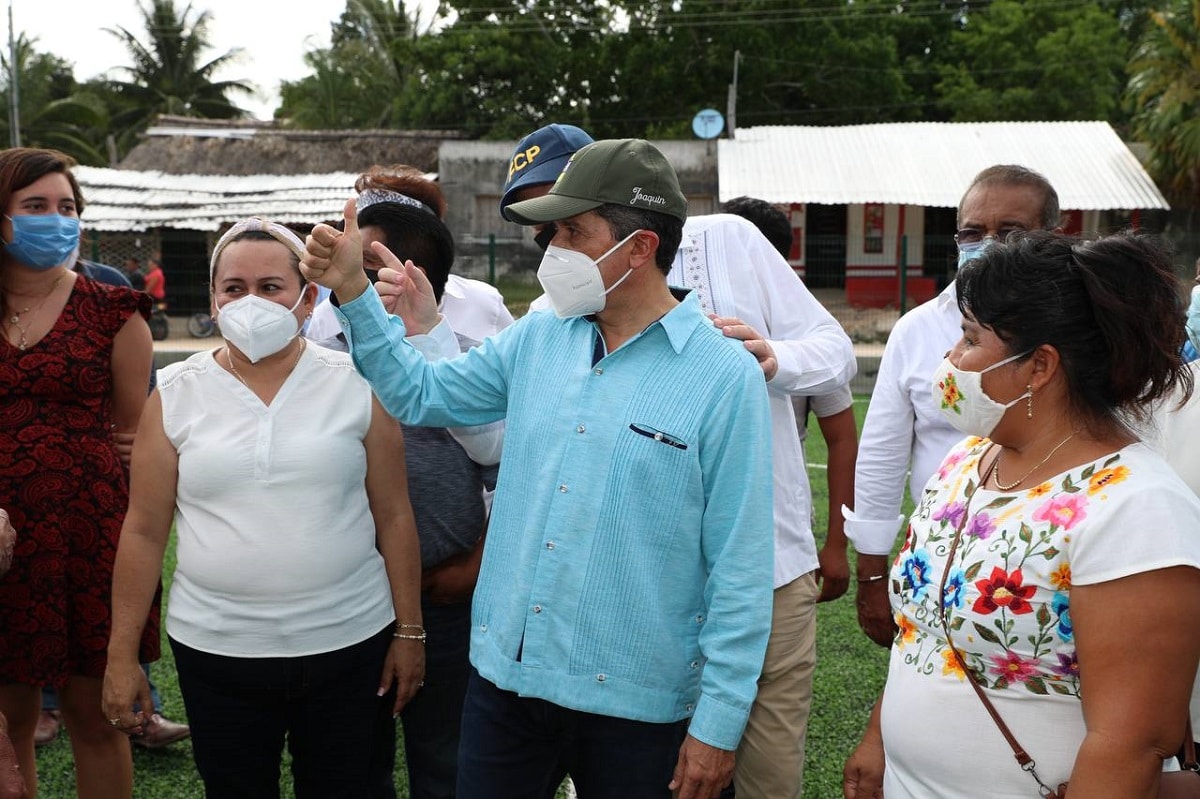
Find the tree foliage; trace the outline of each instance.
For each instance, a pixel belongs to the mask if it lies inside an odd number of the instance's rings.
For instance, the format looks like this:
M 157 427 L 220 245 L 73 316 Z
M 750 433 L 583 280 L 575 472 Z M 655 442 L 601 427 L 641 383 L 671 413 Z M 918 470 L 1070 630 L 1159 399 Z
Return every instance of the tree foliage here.
M 112 123 L 124 148 L 160 114 L 217 119 L 227 119 L 245 116 L 245 111 L 237 106 L 231 98 L 232 94 L 253 95 L 253 86 L 244 80 L 214 80 L 214 72 L 236 59 L 238 51 L 230 51 L 202 63 L 202 52 L 210 45 L 207 30 L 212 15 L 207 11 L 194 12 L 191 2 L 179 10 L 173 0 L 150 0 L 148 5 L 139 5 L 145 29 L 143 36 L 122 27 L 106 30 L 124 45 L 132 65 L 118 68 L 127 76 L 124 80 L 107 81 L 107 86 L 117 107 L 112 116 Z
M 1128 96 L 1135 108 L 1134 129 L 1138 137 L 1149 144 L 1151 153 L 1151 170 L 1159 184 L 1176 200 L 1194 206 L 1200 203 L 1200 41 L 1197 36 L 1200 25 L 1200 0 L 1176 0 L 1163 9 L 1151 11 L 1145 32 L 1138 44 L 1131 63 Z
M 332 25 L 331 47 L 306 52 L 304 60 L 313 73 L 296 81 L 284 82 L 281 87 L 281 105 L 275 115 L 300 128 L 373 128 L 396 127 L 401 121 L 399 101 L 410 78 L 409 53 L 419 20 L 409 18 L 402 0 L 349 0 L 340 19 Z
M 1175 192 L 1197 191 L 1197 18 L 1200 0 L 442 0 L 435 20 L 419 21 L 402 0 L 347 0 L 343 14 L 331 23 L 331 45 L 307 53 L 308 76 L 283 84 L 276 117 L 298 127 L 445 129 L 480 138 L 513 138 L 550 121 L 577 123 L 596 136 L 689 137 L 692 116 L 705 107 L 728 111 L 729 86 L 736 81 L 736 119 L 739 126 L 783 124 L 834 125 L 894 121 L 1055 120 L 1106 119 L 1121 129 L 1128 122 L 1154 146 L 1155 170 Z M 244 81 L 216 81 L 214 71 L 236 58 L 236 50 L 205 61 L 209 13 L 171 0 L 139 0 L 146 33 L 110 29 L 130 54 L 122 79 L 76 85 L 67 62 L 26 49 L 21 66 L 22 115 L 28 141 L 66 147 L 87 163 L 102 161 L 105 133 L 115 131 L 122 152 L 159 113 L 216 118 L 242 116 L 232 98 L 253 88 Z
M 1122 41 L 1117 17 L 1091 4 L 1082 7 L 1049 0 L 996 0 L 985 8 L 961 16 L 961 28 L 952 34 L 937 90 L 939 106 L 952 121 L 1010 120 L 1019 121 L 1109 119 L 1118 111 L 1127 48 Z
M 605 42 L 614 27 L 615 5 L 595 0 L 459 0 L 453 7 L 457 19 L 434 36 L 423 37 L 413 44 L 419 68 L 404 97 L 402 113 L 408 126 L 455 128 L 474 136 L 511 137 L 528 131 L 530 122 L 550 118 L 574 119 L 590 124 L 595 101 L 608 91 L 603 64 L 606 60 Z
M 21 34 L 14 43 L 15 61 L 8 52 L 0 56 L 0 78 L 5 96 L 9 96 L 15 74 L 18 100 L 18 121 L 21 145 L 52 148 L 65 152 L 83 164 L 98 165 L 106 163 L 100 133 L 108 120 L 106 110 L 96 97 L 82 90 L 75 80 L 72 65 L 62 58 L 35 50 L 36 42 Z M 13 141 L 9 117 L 6 113 L 0 121 L 0 135 L 7 144 Z
M 440 24 L 432 31 L 375 44 L 364 25 L 348 24 L 361 0 L 350 0 L 342 25 L 353 34 L 310 56 L 313 74 L 287 89 L 280 114 L 303 126 L 376 123 L 396 127 L 456 129 L 471 137 L 512 138 L 549 121 L 572 122 L 599 136 L 688 136 L 693 115 L 706 106 L 725 111 L 736 58 L 736 117 L 738 126 L 781 124 L 837 125 L 884 121 L 1117 118 L 1129 34 L 1137 28 L 1146 0 L 760 0 L 442 0 Z M 388 77 L 386 92 L 373 79 L 383 55 L 404 66 L 405 75 Z

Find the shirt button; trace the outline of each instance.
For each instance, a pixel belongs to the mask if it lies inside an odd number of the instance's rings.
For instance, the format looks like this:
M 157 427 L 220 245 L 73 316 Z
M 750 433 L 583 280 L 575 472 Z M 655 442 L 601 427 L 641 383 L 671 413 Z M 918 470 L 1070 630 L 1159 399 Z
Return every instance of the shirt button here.
M 533 608 L 534 614 L 540 614 L 542 611 L 542 606 L 538 605 L 533 606 Z
M 598 674 L 596 678 L 598 682 L 604 682 L 606 679 L 606 675 L 602 673 Z
M 699 666 L 699 662 L 694 660 L 690 664 L 690 668 L 694 670 L 698 668 Z
M 704 619 L 703 615 L 697 615 L 694 620 L 698 623 L 703 623 Z
M 687 704 L 684 709 L 688 712 L 692 712 L 694 709 L 694 705 L 692 704 Z
M 555 543 L 551 541 L 550 541 L 546 543 L 546 549 L 549 550 L 554 550 L 555 548 Z
M 577 433 L 583 434 L 586 431 L 586 429 L 585 425 L 581 424 L 577 426 Z
M 487 624 L 483 624 L 479 627 L 482 632 L 486 632 L 488 628 Z
M 602 367 L 596 367 L 594 370 L 594 374 L 598 376 L 603 374 L 603 370 L 604 371 Z
M 558 489 L 561 493 L 566 493 L 568 492 L 568 488 L 566 484 L 561 484 Z

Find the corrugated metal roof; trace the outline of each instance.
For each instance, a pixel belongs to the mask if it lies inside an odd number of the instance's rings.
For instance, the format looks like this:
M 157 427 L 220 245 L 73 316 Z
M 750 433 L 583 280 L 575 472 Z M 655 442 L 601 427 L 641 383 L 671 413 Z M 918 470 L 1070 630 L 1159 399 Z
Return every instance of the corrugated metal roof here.
M 1056 187 L 1062 208 L 1078 210 L 1138 209 L 1168 209 L 1168 203 L 1131 151 L 1106 121 L 1080 122 L 900 123 L 838 127 L 769 126 L 737 129 L 735 138 L 718 141 L 719 198 L 723 201 L 745 194 L 778 203 L 852 204 L 870 202 L 956 208 L 966 187 L 979 171 L 994 164 L 1019 164 L 1041 172 Z
M 260 216 L 284 223 L 309 224 L 325 220 L 340 219 L 345 202 L 353 193 L 358 173 L 343 172 L 324 174 L 233 176 L 229 175 L 181 175 L 158 172 L 105 169 L 81 166 L 73 169 L 87 200 L 82 222 L 87 229 L 109 232 L 139 232 L 154 228 L 168 228 L 214 231 L 233 221 L 250 216 Z

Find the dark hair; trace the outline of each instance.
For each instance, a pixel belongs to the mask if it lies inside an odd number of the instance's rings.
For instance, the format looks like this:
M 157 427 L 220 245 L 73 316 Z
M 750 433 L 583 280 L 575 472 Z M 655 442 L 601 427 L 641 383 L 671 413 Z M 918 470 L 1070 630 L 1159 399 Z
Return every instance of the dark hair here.
M 433 213 L 412 206 L 389 202 L 378 202 L 363 209 L 358 216 L 358 227 L 376 226 L 382 229 L 387 249 L 402 260 L 410 260 L 424 269 L 433 289 L 435 298 L 440 301 L 454 262 L 455 252 L 453 236 L 442 219 L 447 209 L 447 204 L 440 187 L 413 166 L 394 165 L 389 167 L 373 166 L 356 181 L 355 187 L 360 193 L 371 188 L 396 192 L 424 203 Z
M 1020 165 L 994 165 L 983 170 L 975 176 L 959 203 L 957 214 L 961 217 L 963 200 L 978 186 L 987 185 L 1026 186 L 1038 191 L 1042 196 L 1041 223 L 1044 230 L 1051 230 L 1058 227 L 1061 221 L 1061 212 L 1057 192 L 1047 179 L 1038 172 Z
M 76 161 L 68 155 L 55 150 L 31 148 L 11 148 L 0 151 L 0 211 L 7 213 L 12 194 L 30 185 L 49 174 L 58 173 L 63 174 L 70 184 L 76 206 L 76 214 L 82 214 L 84 207 L 84 201 L 79 184 L 70 169 L 76 165 Z
M 745 196 L 741 196 L 728 201 L 720 206 L 723 212 L 740 216 L 752 222 L 772 245 L 786 259 L 790 257 L 794 234 L 791 223 L 786 215 L 775 206 L 761 199 Z
M 659 242 L 655 257 L 655 263 L 664 275 L 669 274 L 682 238 L 683 220 L 671 215 L 651 210 L 614 204 L 603 204 L 595 209 L 596 213 L 607 222 L 614 238 L 619 241 L 639 229 L 653 232 L 658 236 Z
M 960 269 L 956 281 L 959 308 L 1004 341 L 1010 354 L 1027 353 L 1045 343 L 1057 349 L 1074 412 L 1092 428 L 1127 429 L 1126 418 L 1145 422 L 1152 402 L 1181 387 L 1188 397 L 1193 382 L 1179 355 L 1185 334 L 1185 317 L 1169 250 L 1157 240 L 1143 235 L 1121 234 L 1092 241 L 1041 231 L 1020 235 L 1005 245 L 995 245 Z

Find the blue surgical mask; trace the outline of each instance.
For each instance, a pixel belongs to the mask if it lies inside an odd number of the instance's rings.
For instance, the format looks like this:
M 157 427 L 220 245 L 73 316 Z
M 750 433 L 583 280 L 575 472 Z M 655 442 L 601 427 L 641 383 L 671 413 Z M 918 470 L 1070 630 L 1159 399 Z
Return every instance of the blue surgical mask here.
M 1188 338 L 1195 348 L 1200 352 L 1200 284 L 1192 288 L 1191 301 L 1187 313 L 1187 318 L 1186 325 Z
M 996 240 L 990 237 L 986 237 L 975 243 L 958 245 L 958 268 L 961 268 L 971 261 L 983 255 L 986 250 Z
M 37 270 L 47 270 L 65 263 L 79 245 L 80 235 L 80 220 L 76 217 L 70 217 L 57 214 L 34 214 L 8 217 L 12 223 L 13 241 L 3 243 L 8 256 L 20 263 Z

